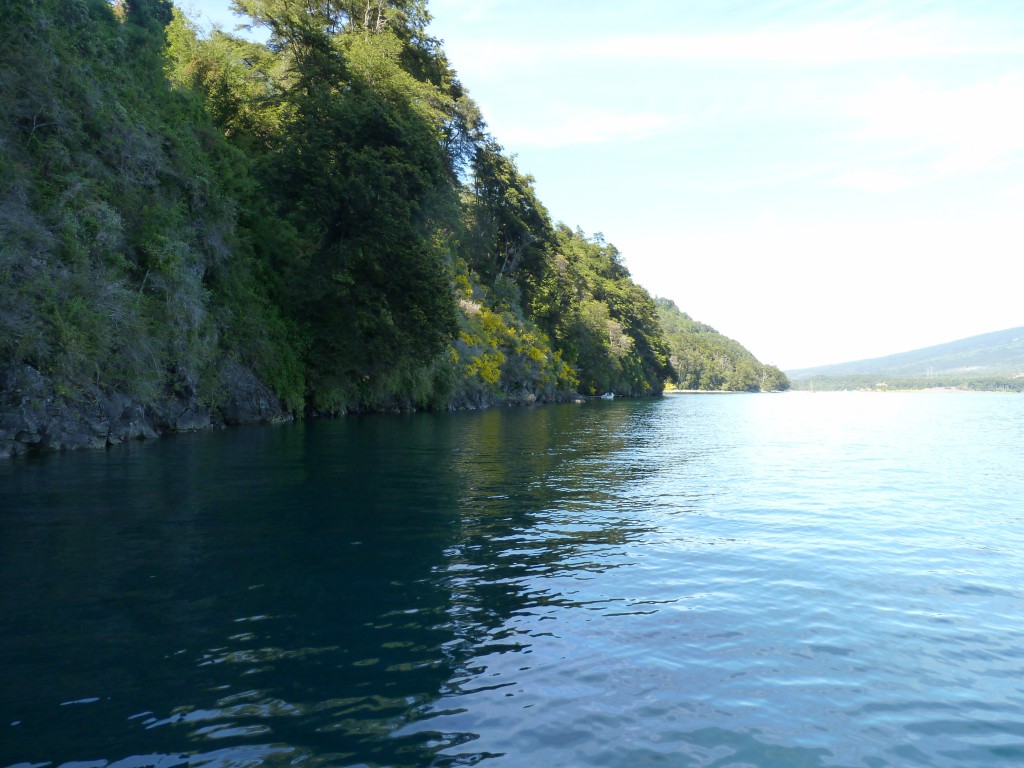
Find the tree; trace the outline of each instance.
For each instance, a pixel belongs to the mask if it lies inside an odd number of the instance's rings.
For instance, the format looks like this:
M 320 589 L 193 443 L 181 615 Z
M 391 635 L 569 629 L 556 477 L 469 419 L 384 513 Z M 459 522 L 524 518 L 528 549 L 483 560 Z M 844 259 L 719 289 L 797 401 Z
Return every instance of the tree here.
M 477 146 L 472 163 L 472 197 L 469 203 L 470 235 L 469 263 L 484 278 L 492 282 L 503 276 L 509 276 L 521 287 L 529 290 L 542 273 L 553 243 L 553 230 L 547 210 L 537 198 L 533 186 L 534 178 L 520 173 L 514 161 L 503 153 L 502 147 L 493 140 L 488 140 Z
M 276 238 L 256 246 L 273 272 L 279 302 L 309 334 L 307 363 L 318 407 L 329 409 L 378 405 L 406 394 L 412 381 L 423 381 L 441 356 L 456 327 L 447 256 L 435 236 L 434 214 L 456 197 L 441 141 L 446 114 L 436 106 L 445 98 L 433 84 L 418 79 L 404 67 L 404 52 L 418 41 L 424 18 L 421 6 L 410 2 L 292 2 L 288 0 L 237 0 L 235 7 L 269 30 L 272 61 L 261 60 L 254 94 L 236 105 L 229 102 L 219 112 L 225 128 L 238 128 L 239 137 L 269 127 L 255 171 L 278 216 L 294 234 L 287 249 L 277 247 Z M 230 58 L 241 49 L 222 46 L 217 52 L 218 74 L 246 84 L 252 63 L 243 68 Z
M 675 372 L 674 385 L 686 389 L 749 391 L 787 390 L 789 384 L 788 379 L 778 368 L 761 364 L 750 352 L 737 342 L 721 335 L 714 328 L 694 320 L 678 309 L 674 302 L 660 298 L 655 300 L 659 319 L 669 344 Z

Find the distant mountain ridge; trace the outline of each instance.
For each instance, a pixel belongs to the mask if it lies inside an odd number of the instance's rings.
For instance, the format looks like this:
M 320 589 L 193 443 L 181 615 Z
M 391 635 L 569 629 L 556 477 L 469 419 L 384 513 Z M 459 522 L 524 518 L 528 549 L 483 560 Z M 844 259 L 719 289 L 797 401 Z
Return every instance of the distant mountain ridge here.
M 821 376 L 832 377 L 862 376 L 897 377 L 933 377 L 954 375 L 972 377 L 1011 376 L 1024 373 L 1024 326 L 964 338 L 951 342 L 882 357 L 787 371 L 787 375 L 795 381 Z

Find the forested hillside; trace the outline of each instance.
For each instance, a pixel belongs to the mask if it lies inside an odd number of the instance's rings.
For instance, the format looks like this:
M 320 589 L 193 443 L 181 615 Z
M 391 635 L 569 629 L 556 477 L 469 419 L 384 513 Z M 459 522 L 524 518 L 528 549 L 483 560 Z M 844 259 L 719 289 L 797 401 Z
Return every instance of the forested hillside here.
M 660 323 L 665 333 L 671 352 L 670 361 L 674 371 L 672 383 L 680 389 L 701 390 L 755 391 L 783 391 L 790 387 L 789 381 L 785 374 L 776 367 L 762 364 L 739 343 L 718 333 L 714 328 L 694 320 L 678 308 L 673 301 L 657 297 L 656 302 Z
M 716 388 L 753 385 L 751 377 L 674 374 L 667 337 L 651 295 L 632 281 L 615 247 L 553 222 L 526 176 L 498 143 L 428 30 L 429 15 L 420 0 L 236 0 L 235 8 L 268 38 L 261 44 L 217 30 L 207 36 L 166 0 L 0 0 L 0 319 L 0 452 L 20 452 L 25 446 L 72 447 L 228 422 L 259 421 L 301 414 L 418 407 L 443 408 L 556 399 L 574 393 L 657 394 L 669 380 Z M 672 350 L 677 360 L 691 359 L 677 340 Z

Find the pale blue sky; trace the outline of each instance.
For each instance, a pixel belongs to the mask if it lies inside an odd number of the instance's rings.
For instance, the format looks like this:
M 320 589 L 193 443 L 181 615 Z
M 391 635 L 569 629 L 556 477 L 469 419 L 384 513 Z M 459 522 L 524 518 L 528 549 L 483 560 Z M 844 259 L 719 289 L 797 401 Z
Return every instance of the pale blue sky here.
M 499 141 L 537 181 L 537 191 L 555 219 L 603 235 L 620 248 L 635 278 L 653 293 L 674 299 L 684 311 L 743 343 L 765 362 L 793 368 L 881 355 L 1024 324 L 1024 3 L 1014 0 L 843 2 L 736 0 L 431 0 L 432 28 Z M 231 27 L 226 0 L 183 0 L 182 5 Z

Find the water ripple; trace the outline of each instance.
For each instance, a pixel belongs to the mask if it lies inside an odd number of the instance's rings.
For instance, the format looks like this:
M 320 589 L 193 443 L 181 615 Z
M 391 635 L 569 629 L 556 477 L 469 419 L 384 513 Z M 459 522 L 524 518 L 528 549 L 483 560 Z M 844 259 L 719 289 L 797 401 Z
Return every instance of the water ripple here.
M 0 562 L 5 633 L 0 638 L 0 764 L 22 768 L 175 768 L 179 766 L 628 766 L 1003 766 L 1024 761 L 1024 483 L 1017 463 L 1024 448 L 1024 400 L 997 396 L 930 397 L 882 395 L 685 398 L 513 411 L 310 423 L 265 430 L 238 430 L 95 455 L 57 456 L 0 473 L 17 515 L 0 515 L 7 555 Z

